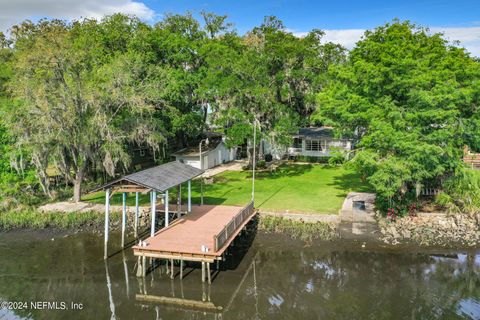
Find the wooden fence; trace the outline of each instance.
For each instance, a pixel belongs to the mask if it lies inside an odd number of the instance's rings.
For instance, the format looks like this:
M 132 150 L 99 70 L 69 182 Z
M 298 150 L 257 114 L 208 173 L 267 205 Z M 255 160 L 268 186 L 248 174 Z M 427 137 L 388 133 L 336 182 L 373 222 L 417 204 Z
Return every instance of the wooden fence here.
M 423 196 L 433 196 L 437 195 L 441 193 L 441 191 L 440 189 L 430 188 L 422 188 L 420 194 Z
M 252 200 L 248 205 L 243 208 L 240 212 L 235 215 L 231 220 L 218 234 L 214 236 L 214 250 L 217 251 L 230 239 L 230 237 L 234 235 L 238 227 L 242 225 L 245 221 L 252 213 L 254 209 L 254 203 Z
M 466 145 L 464 148 L 464 154 L 463 159 L 464 163 L 472 167 L 472 168 L 476 168 L 480 169 L 480 153 L 472 153 L 468 147 Z

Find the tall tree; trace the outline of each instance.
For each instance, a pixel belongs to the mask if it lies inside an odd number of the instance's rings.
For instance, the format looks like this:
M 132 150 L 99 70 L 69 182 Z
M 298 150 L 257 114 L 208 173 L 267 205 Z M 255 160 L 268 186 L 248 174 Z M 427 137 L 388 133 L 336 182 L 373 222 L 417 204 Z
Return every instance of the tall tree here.
M 304 37 L 300 38 L 287 31 L 281 21 L 274 17 L 266 17 L 262 25 L 254 29 L 241 38 L 230 35 L 223 37 L 206 57 L 212 67 L 207 83 L 216 98 L 209 103 L 214 110 L 216 123 L 226 128 L 227 137 L 234 145 L 252 137 L 252 125 L 256 121 L 263 136 L 275 145 L 284 145 L 290 142 L 291 135 L 301 125 L 307 124 L 315 105 L 315 93 L 321 90 L 324 77 L 330 64 L 345 60 L 344 49 L 337 45 L 320 43 L 324 32 L 314 30 Z
M 9 87 L 17 105 L 7 120 L 10 130 L 15 133 L 18 146 L 29 150 L 44 192 L 49 193 L 48 167 L 53 164 L 74 186 L 74 200 L 79 202 L 81 195 L 81 186 L 91 162 L 101 162 L 111 175 L 119 165 L 128 165 L 129 159 L 125 146 L 129 143 L 146 144 L 155 150 L 163 138 L 160 124 L 154 116 L 155 108 L 136 88 L 138 84 L 134 78 L 136 67 L 125 59 L 129 41 L 142 25 L 137 19 L 115 14 L 99 23 L 90 19 L 69 24 L 58 20 L 43 20 L 36 24 L 28 22 L 13 28 L 14 48 L 13 76 Z
M 398 205 L 403 211 L 418 183 L 434 187 L 440 185 L 444 177 L 454 174 L 461 167 L 462 150 L 464 145 L 479 146 L 480 66 L 465 50 L 448 44 L 441 34 L 432 34 L 426 29 L 418 27 L 407 22 L 394 21 L 372 31 L 368 31 L 351 52 L 347 63 L 338 65 L 332 69 L 327 88 L 319 94 L 317 116 L 321 120 L 327 119 L 344 135 L 358 139 L 359 151 L 353 161 L 368 178 L 377 191 L 382 207 Z

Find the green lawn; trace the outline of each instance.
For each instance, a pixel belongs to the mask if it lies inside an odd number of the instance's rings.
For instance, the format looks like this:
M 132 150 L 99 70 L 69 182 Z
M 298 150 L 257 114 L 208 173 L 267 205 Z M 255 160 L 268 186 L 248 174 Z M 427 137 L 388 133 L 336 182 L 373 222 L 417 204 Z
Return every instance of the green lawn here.
M 256 172 L 255 197 L 256 207 L 269 211 L 283 211 L 313 213 L 330 213 L 337 214 L 347 193 L 351 191 L 370 191 L 370 187 L 360 181 L 359 176 L 352 171 L 339 167 L 331 167 L 320 165 L 284 165 L 279 168 L 276 173 L 264 172 Z M 214 177 L 214 184 L 204 185 L 204 204 L 242 205 L 246 204 L 251 196 L 251 172 L 228 171 Z M 192 183 L 192 203 L 200 203 L 200 190 L 198 180 Z M 104 203 L 104 193 L 96 193 L 85 196 L 84 200 L 100 203 Z M 121 194 L 115 194 L 111 204 L 121 204 Z M 141 195 L 140 202 L 145 205 L 149 203 L 149 195 Z M 127 198 L 127 205 L 134 205 L 135 201 L 133 194 Z M 182 198 L 186 198 L 186 185 L 183 189 Z M 176 191 L 172 189 L 172 196 Z

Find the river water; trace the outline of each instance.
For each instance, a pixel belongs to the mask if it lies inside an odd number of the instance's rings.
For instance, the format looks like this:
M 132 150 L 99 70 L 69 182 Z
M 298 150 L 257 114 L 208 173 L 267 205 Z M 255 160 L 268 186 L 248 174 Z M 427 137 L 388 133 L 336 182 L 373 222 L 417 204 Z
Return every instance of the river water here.
M 0 233 L 0 301 L 10 301 L 10 309 L 16 304 L 15 310 L 0 309 L 0 319 L 255 319 L 480 319 L 480 251 L 416 251 L 406 248 L 386 248 L 368 243 L 363 249 L 361 243 L 352 242 L 316 243 L 309 245 L 278 235 L 256 234 L 252 239 L 239 242 L 230 250 L 232 254 L 213 277 L 213 282 L 210 286 L 201 282 L 201 270 L 195 266 L 187 266 L 183 282 L 177 277 L 171 281 L 162 265 L 146 275 L 146 279 L 136 278 L 134 270 L 136 261 L 130 250 L 118 251 L 104 263 L 102 235 L 87 233 L 65 236 L 56 232 L 22 232 Z M 113 254 L 120 237 L 114 234 L 111 238 Z M 163 300 L 151 302 L 143 299 Z

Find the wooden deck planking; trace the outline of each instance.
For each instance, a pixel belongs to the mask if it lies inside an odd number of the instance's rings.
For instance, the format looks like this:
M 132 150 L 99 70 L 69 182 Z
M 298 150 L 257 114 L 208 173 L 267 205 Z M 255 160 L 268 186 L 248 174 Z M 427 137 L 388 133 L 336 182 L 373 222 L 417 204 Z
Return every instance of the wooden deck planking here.
M 239 226 L 235 232 L 225 244 L 222 248 L 215 252 L 214 249 L 214 237 L 244 208 L 239 206 L 209 205 L 192 206 L 192 213 L 183 216 L 179 219 L 175 220 L 169 227 L 161 229 L 152 237 L 145 239 L 145 242 L 149 244 L 145 247 L 133 246 L 135 255 L 155 256 L 156 255 L 166 256 L 170 255 L 175 256 L 181 255 L 185 257 L 189 255 L 216 257 L 220 257 L 225 250 L 240 231 L 251 219 L 255 215 L 255 211 L 247 218 L 243 224 Z M 202 245 L 209 247 L 209 253 L 201 252 Z M 161 212 L 164 208 L 159 208 Z

